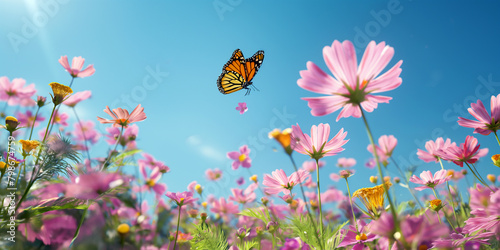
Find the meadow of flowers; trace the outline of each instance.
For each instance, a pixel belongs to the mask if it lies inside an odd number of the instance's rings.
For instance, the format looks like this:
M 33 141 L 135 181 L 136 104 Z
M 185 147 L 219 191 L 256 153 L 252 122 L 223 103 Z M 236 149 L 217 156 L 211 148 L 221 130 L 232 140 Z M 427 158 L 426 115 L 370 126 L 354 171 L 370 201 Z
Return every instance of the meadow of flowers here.
M 500 146 L 497 132 L 500 128 L 500 95 L 492 96 L 489 109 L 479 99 L 467 109 L 471 116 L 456 118 L 461 127 L 471 128 L 470 135 L 457 142 L 441 137 L 427 142 L 417 153 L 422 162 L 436 165 L 435 169 L 418 172 L 400 167 L 391 156 L 399 141 L 388 130 L 386 135 L 373 135 L 366 113 L 375 111 L 379 103 L 389 103 L 392 97 L 380 95 L 402 85 L 402 60 L 390 65 L 395 53 L 394 48 L 382 42 L 370 41 L 359 61 L 351 41 L 336 41 L 322 50 L 329 73 L 309 61 L 297 82 L 299 87 L 321 95 L 305 98 L 313 116 L 337 115 L 336 121 L 352 116 L 364 124 L 366 131 L 354 131 L 324 122 L 307 129 L 296 124 L 285 130 L 275 129 L 268 135 L 282 150 L 282 157 L 288 157 L 291 167 L 286 169 L 271 169 L 264 176 L 250 175 L 240 177 L 229 196 L 216 197 L 195 180 L 180 192 L 172 192 L 162 180 L 163 175 L 173 174 L 167 165 L 141 149 L 137 142 L 140 124 L 148 121 L 147 116 L 153 116 L 139 104 L 132 110 L 107 106 L 95 114 L 95 120 L 79 120 L 78 105 L 91 97 L 91 91 L 74 92 L 78 82 L 96 73 L 93 65 L 85 65 L 83 57 L 75 57 L 70 64 L 66 55 L 58 59 L 62 69 L 69 73 L 69 83 L 50 82 L 51 93 L 36 93 L 35 84 L 27 85 L 23 78 L 0 77 L 0 101 L 4 102 L 0 170 L 2 249 L 283 249 L 500 249 L 500 190 L 497 185 L 500 179 L 493 175 L 482 176 L 477 170 L 478 160 L 488 154 L 489 149 L 480 147 L 476 136 L 495 136 Z M 357 180 L 356 171 L 361 171 L 354 158 L 338 158 L 337 168 L 323 168 L 325 158 L 341 154 L 349 140 L 348 132 L 367 133 L 370 144 L 365 148 L 374 156 L 367 166 L 377 170 L 378 175 L 370 178 L 371 184 L 357 190 L 350 190 L 349 183 Z M 233 169 L 252 167 L 251 148 L 243 144 L 239 149 L 226 153 Z M 321 189 L 320 175 L 329 175 L 331 179 L 346 187 L 347 193 L 335 188 Z M 489 159 L 481 159 L 481 168 L 500 168 L 500 153 Z M 224 174 L 220 169 L 206 169 L 205 175 L 209 181 L 218 182 Z M 89 150 L 101 140 L 105 140 L 109 149 L 92 156 Z M 394 185 L 402 187 L 408 200 L 396 200 Z M 298 165 L 294 159 L 295 154 L 307 155 L 311 159 Z M 239 103 L 235 111 L 243 115 L 248 109 L 245 103 Z M 102 134 L 95 129 L 97 123 L 107 124 L 106 133 Z M 433 190 L 431 196 L 418 194 L 425 189 Z M 388 169 L 397 171 L 398 176 L 388 176 Z M 474 177 L 474 183 L 466 182 L 465 175 Z M 77 118 L 74 124 L 68 124 L 69 117 Z M 64 105 L 72 112 L 58 111 Z M 450 170 L 453 165 L 459 166 L 461 171 Z M 153 196 L 153 205 L 147 198 Z

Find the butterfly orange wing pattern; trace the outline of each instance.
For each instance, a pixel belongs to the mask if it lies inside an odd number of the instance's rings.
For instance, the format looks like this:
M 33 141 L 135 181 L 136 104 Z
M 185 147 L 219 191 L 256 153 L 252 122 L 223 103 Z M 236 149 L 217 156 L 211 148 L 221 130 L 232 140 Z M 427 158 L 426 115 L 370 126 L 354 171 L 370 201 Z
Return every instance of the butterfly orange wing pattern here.
M 240 49 L 236 49 L 228 62 L 224 66 L 222 72 L 217 81 L 217 85 L 219 90 L 222 94 L 227 94 L 232 93 L 238 91 L 242 89 L 247 89 L 247 95 L 251 89 L 247 88 L 253 83 L 251 81 L 259 69 L 263 61 L 264 57 L 264 51 L 260 50 L 255 53 L 251 58 L 245 59 Z

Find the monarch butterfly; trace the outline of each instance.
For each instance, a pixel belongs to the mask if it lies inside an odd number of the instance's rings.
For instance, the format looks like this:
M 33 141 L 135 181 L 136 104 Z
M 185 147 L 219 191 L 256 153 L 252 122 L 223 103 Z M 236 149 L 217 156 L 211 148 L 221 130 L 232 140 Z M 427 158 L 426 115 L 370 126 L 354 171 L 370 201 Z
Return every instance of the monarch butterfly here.
M 238 91 L 242 89 L 246 89 L 247 91 L 245 95 L 249 94 L 250 90 L 248 86 L 252 85 L 252 80 L 255 75 L 259 69 L 263 61 L 264 57 L 264 51 L 260 50 L 255 53 L 251 58 L 245 59 L 240 49 L 236 49 L 227 63 L 223 66 L 222 73 L 217 80 L 217 84 L 219 91 L 223 94 L 227 94 L 232 93 Z

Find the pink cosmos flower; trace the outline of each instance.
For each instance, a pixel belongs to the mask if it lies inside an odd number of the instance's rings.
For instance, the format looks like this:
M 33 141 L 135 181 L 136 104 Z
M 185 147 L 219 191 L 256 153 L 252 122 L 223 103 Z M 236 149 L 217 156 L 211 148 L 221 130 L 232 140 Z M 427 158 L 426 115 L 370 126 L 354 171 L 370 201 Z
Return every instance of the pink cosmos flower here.
M 91 96 L 91 91 L 87 90 L 86 91 L 82 91 L 80 92 L 74 93 L 64 101 L 62 103 L 70 107 L 75 107 L 76 105 L 77 104 L 82 101 L 90 98 Z
M 139 165 L 143 165 L 149 167 L 150 169 L 159 168 L 159 169 L 161 173 L 165 173 L 170 171 L 170 168 L 160 161 L 157 161 L 152 155 L 145 153 L 142 154 L 142 156 L 146 159 L 142 159 L 138 160 Z
M 234 160 L 232 164 L 232 168 L 236 170 L 240 165 L 245 168 L 250 168 L 251 166 L 251 159 L 249 156 L 250 150 L 247 145 L 244 145 L 240 147 L 240 152 L 235 151 L 227 153 L 227 157 L 230 159 Z
M 393 98 L 384 96 L 375 96 L 374 94 L 392 90 L 400 86 L 403 80 L 400 77 L 402 60 L 400 61 L 389 70 L 383 74 L 379 76 L 382 70 L 388 65 L 394 54 L 394 49 L 383 42 L 376 44 L 373 40 L 369 43 L 358 67 L 355 49 L 353 45 L 350 41 L 345 41 L 341 43 L 335 39 L 331 47 L 326 46 L 323 50 L 323 56 L 326 64 L 332 73 L 334 77 L 327 74 L 315 64 L 312 62 L 307 62 L 307 70 L 300 71 L 301 78 L 296 83 L 301 87 L 312 92 L 328 95 L 319 97 L 301 98 L 307 101 L 313 116 L 321 116 L 329 114 L 343 108 L 337 118 L 337 122 L 340 118 L 353 116 L 358 118 L 361 117 L 361 107 L 368 112 L 372 112 L 378 105 L 378 103 L 387 103 Z
M 420 191 L 426 189 L 432 189 L 437 186 L 451 179 L 451 176 L 447 174 L 447 170 L 443 169 L 438 171 L 432 177 L 432 173 L 429 171 L 424 171 L 420 174 L 420 178 L 415 175 L 414 175 L 408 180 L 411 182 L 418 184 L 424 185 L 425 186 L 417 187 L 414 189 Z
M 344 150 L 342 146 L 348 142 L 348 140 L 344 140 L 347 134 L 342 127 L 340 130 L 332 139 L 328 141 L 328 138 L 330 134 L 330 125 L 321 123 L 318 126 L 314 125 L 311 128 L 311 136 L 303 133 L 299 125 L 295 126 L 292 125 L 292 138 L 296 141 L 296 145 L 293 146 L 294 150 L 302 154 L 308 155 L 314 159 L 319 159 L 325 156 L 330 156 L 335 155 L 340 152 Z
M 33 242 L 37 239 L 41 240 L 46 245 L 56 248 L 67 248 L 63 246 L 70 242 L 74 235 L 74 233 L 77 227 L 77 223 L 74 217 L 66 214 L 62 211 L 48 211 L 42 215 L 37 224 L 25 223 L 19 224 L 18 231 L 26 237 L 28 241 Z
M 218 179 L 222 178 L 222 171 L 220 169 L 216 168 L 214 169 L 207 169 L 205 172 L 205 174 L 208 180 L 215 181 L 220 180 Z
M 339 202 L 344 200 L 348 198 L 345 196 L 344 195 L 342 191 L 335 188 L 329 188 L 329 189 L 322 193 L 321 196 L 321 202 L 324 203 Z
M 20 105 L 25 99 L 29 99 L 36 93 L 35 86 L 33 83 L 27 86 L 24 86 L 26 82 L 23 78 L 16 78 L 11 81 L 5 76 L 0 78 L 0 101 L 5 101 L 10 106 Z
M 247 105 L 245 102 L 241 102 L 243 103 L 238 103 L 238 107 L 237 105 L 236 110 L 237 110 L 241 113 L 239 114 L 242 114 L 244 113 L 248 110 Z
M 73 197 L 81 199 L 94 199 L 98 198 L 101 194 L 107 191 L 112 188 L 125 184 L 125 181 L 119 174 L 115 173 L 93 172 L 75 177 L 73 183 L 67 184 L 66 187 L 66 197 Z
M 419 158 L 425 162 L 439 162 L 439 158 L 438 154 L 439 150 L 446 151 L 448 147 L 452 146 L 456 146 L 455 142 L 451 143 L 451 141 L 448 137 L 445 142 L 442 137 L 438 137 L 435 142 L 431 140 L 427 141 L 425 145 L 426 151 L 419 149 L 418 150 L 417 154 Z
M 94 122 L 90 121 L 81 121 L 81 123 L 75 123 L 74 126 L 74 131 L 73 129 L 72 134 L 76 139 L 78 141 L 87 141 L 93 144 L 97 143 L 100 137 L 100 134 L 95 130 L 95 126 Z
M 313 172 L 316 171 L 316 161 L 314 160 L 310 160 L 312 161 L 304 161 L 304 163 L 302 165 L 302 169 L 303 169 L 309 172 Z M 319 161 L 318 163 L 318 167 L 321 168 L 326 164 L 324 161 Z
M 125 147 L 125 145 L 127 149 L 135 148 L 135 141 L 138 135 L 139 127 L 135 124 L 132 125 L 126 128 L 123 134 L 120 138 L 120 142 L 119 143 L 120 145 Z M 108 144 L 113 145 L 115 144 L 118 137 L 120 133 L 120 129 L 116 127 L 110 127 L 106 128 L 106 130 L 109 134 L 104 135 L 108 138 L 106 141 Z
M 500 93 L 499 95 L 491 97 L 490 108 L 491 106 L 491 115 L 488 113 L 481 100 L 478 100 L 477 103 L 472 103 L 470 108 L 468 108 L 468 112 L 477 119 L 477 121 L 471 120 L 465 118 L 459 117 L 458 124 L 464 127 L 474 128 L 474 133 L 478 133 L 484 135 L 488 135 L 492 132 L 496 133 L 497 130 L 500 129 Z
M 193 193 L 189 192 L 176 192 L 178 193 L 167 192 L 166 195 L 168 197 L 174 201 L 178 206 L 181 206 L 191 204 L 195 201 L 199 199 L 195 198 L 193 198 Z
M 222 217 L 227 216 L 227 214 L 235 214 L 239 212 L 238 205 L 232 202 L 226 202 L 225 198 L 221 197 L 217 202 L 217 200 L 213 201 L 212 206 L 213 207 L 209 210 L 212 212 L 218 214 Z
M 85 59 L 81 57 L 74 57 L 72 61 L 71 68 L 69 65 L 68 59 L 66 55 L 60 57 L 59 62 L 73 78 L 79 77 L 81 78 L 90 76 L 94 74 L 95 72 L 93 65 L 89 65 L 88 67 L 83 70 L 82 70 Z
M 145 167 L 143 164 L 139 164 L 139 167 L 145 182 L 144 186 L 142 186 L 141 191 L 147 190 L 154 191 L 154 194 L 155 192 L 157 198 L 164 193 L 167 189 L 167 188 L 166 184 L 162 183 L 158 183 L 158 182 L 161 178 L 162 174 L 159 168 L 157 167 L 153 169 L 149 176 L 148 175 Z
M 337 162 L 337 166 L 342 168 L 346 168 L 354 166 L 356 164 L 356 160 L 353 158 L 349 158 L 341 157 L 343 158 L 339 158 Z
M 102 123 L 112 123 L 114 128 L 115 127 L 122 127 L 127 128 L 130 123 L 132 123 L 142 121 L 146 119 L 147 118 L 144 112 L 144 108 L 141 107 L 141 103 L 130 113 L 126 110 L 121 108 L 113 109 L 113 111 L 112 112 L 108 106 L 107 105 L 104 111 L 104 112 L 110 115 L 113 119 L 110 120 L 99 117 L 97 117 L 98 121 Z
M 344 247 L 354 245 L 352 248 L 354 250 L 360 250 L 364 249 L 365 243 L 373 241 L 380 237 L 380 236 L 374 234 L 370 232 L 369 228 L 363 220 L 357 221 L 358 227 L 357 229 L 354 225 L 349 225 L 348 230 L 342 229 L 342 235 L 345 235 L 342 241 L 337 247 Z M 356 230 L 359 229 L 359 233 L 358 230 Z
M 270 194 L 277 194 L 282 192 L 286 195 L 290 193 L 293 187 L 305 181 L 310 175 L 310 173 L 304 170 L 300 169 L 296 172 L 292 173 L 289 177 L 285 174 L 284 170 L 280 169 L 276 169 L 278 170 L 272 172 L 272 176 L 268 174 L 265 174 L 264 177 L 263 185 L 266 186 L 265 191 Z
M 256 195 L 253 191 L 249 192 L 246 190 L 236 189 L 232 188 L 234 189 L 231 189 L 232 196 L 229 196 L 229 200 L 232 201 L 234 201 L 243 204 L 249 203 L 255 200 L 256 199 Z
M 375 146 L 376 148 L 377 154 L 380 162 L 387 166 L 388 163 L 388 158 L 393 155 L 392 154 L 394 149 L 397 144 L 397 139 L 392 135 L 386 136 L 388 135 L 384 135 L 379 138 L 378 143 L 379 144 Z M 367 147 L 368 151 L 373 154 L 373 147 L 370 143 Z
M 57 124 L 61 126 L 68 126 L 67 120 L 69 117 L 70 116 L 66 113 L 61 113 L 57 110 L 56 110 L 53 115 L 52 121 L 51 122 L 55 124 Z
M 38 114 L 36 117 L 36 121 L 35 121 L 35 117 L 33 113 L 29 110 L 28 109 L 25 113 L 19 112 L 16 113 L 16 117 L 20 123 L 20 125 L 18 126 L 26 127 L 30 128 L 33 124 L 34 121 L 34 126 L 35 127 L 39 126 L 40 122 L 45 120 L 45 118 L 40 115 L 42 114 Z
M 475 137 L 467 136 L 465 142 L 460 144 L 460 147 L 452 145 L 447 148 L 443 150 L 438 151 L 438 156 L 445 160 L 449 160 L 462 167 L 464 162 L 472 164 L 478 161 L 480 157 L 486 156 L 488 152 L 488 148 L 479 149 L 480 145 Z

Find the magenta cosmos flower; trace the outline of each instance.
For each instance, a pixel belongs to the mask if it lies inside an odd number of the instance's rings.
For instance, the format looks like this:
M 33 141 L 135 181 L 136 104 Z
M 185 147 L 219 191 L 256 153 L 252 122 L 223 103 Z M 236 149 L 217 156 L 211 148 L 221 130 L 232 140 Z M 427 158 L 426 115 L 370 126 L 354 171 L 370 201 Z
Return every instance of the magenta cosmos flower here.
M 145 191 L 146 190 L 152 191 L 155 193 L 157 198 L 159 198 L 167 189 L 167 188 L 166 184 L 162 183 L 158 183 L 161 178 L 162 174 L 159 168 L 155 167 L 152 171 L 148 177 L 148 175 L 146 171 L 146 168 L 144 164 L 139 164 L 139 167 L 145 182 L 145 184 L 141 187 L 141 191 Z
M 82 101 L 90 98 L 91 96 L 91 91 L 88 90 L 79 92 L 73 94 L 62 103 L 70 107 L 75 107 L 76 105 L 77 104 Z
M 227 157 L 230 159 L 234 160 L 232 164 L 232 168 L 236 170 L 240 165 L 245 168 L 250 168 L 251 166 L 251 159 L 249 156 L 250 150 L 247 145 L 242 145 L 244 146 L 241 146 L 239 152 L 235 151 L 227 153 Z
M 420 191 L 426 189 L 432 189 L 437 186 L 451 179 L 451 176 L 447 174 L 447 170 L 442 169 L 436 172 L 433 177 L 432 172 L 428 171 L 424 171 L 420 174 L 420 178 L 415 175 L 414 175 L 408 180 L 411 182 L 418 184 L 425 185 L 420 187 L 415 188 L 415 189 Z
M 73 129 L 72 134 L 76 139 L 78 141 L 87 141 L 93 144 L 97 143 L 100 137 L 100 134 L 95 130 L 95 126 L 94 122 L 90 121 L 82 121 L 79 123 L 75 123 L 74 126 L 74 131 Z
M 18 112 L 16 113 L 16 117 L 20 123 L 20 126 L 25 127 L 30 127 L 34 125 L 34 127 L 35 127 L 39 126 L 39 122 L 43 121 L 46 119 L 39 114 L 36 117 L 36 121 L 35 119 L 35 115 L 29 110 L 28 110 L 24 113 Z
M 316 171 L 316 161 L 312 160 L 308 161 L 304 161 L 302 165 L 302 169 L 303 169 L 309 172 L 313 172 Z M 321 168 L 326 164 L 324 161 L 318 161 L 318 167 Z
M 112 123 L 114 128 L 115 127 L 122 127 L 126 128 L 131 123 L 142 121 L 146 119 L 147 118 L 144 112 L 144 108 L 141 107 L 141 103 L 130 113 L 126 110 L 121 108 L 113 109 L 113 111 L 112 112 L 108 106 L 104 110 L 104 112 L 110 115 L 113 119 L 110 120 L 99 117 L 97 117 L 98 121 L 102 123 Z
M 240 114 L 242 114 L 246 112 L 248 110 L 247 105 L 245 102 L 241 102 L 243 103 L 238 103 L 238 107 L 237 105 L 236 110 L 238 110 Z
M 10 106 L 20 105 L 25 99 L 29 99 L 36 93 L 35 86 L 33 83 L 27 86 L 24 86 L 26 82 L 23 78 L 16 78 L 11 81 L 5 76 L 0 78 L 0 101 L 5 101 Z
M 90 76 L 94 74 L 95 72 L 93 65 L 89 65 L 88 67 L 83 70 L 82 70 L 85 59 L 81 57 L 74 57 L 72 61 L 71 68 L 68 61 L 68 57 L 66 55 L 60 57 L 59 62 L 73 78 L 79 77 L 81 78 Z
M 152 155 L 145 153 L 142 154 L 142 156 L 146 159 L 142 159 L 138 160 L 139 165 L 143 165 L 148 167 L 151 169 L 159 168 L 159 169 L 161 173 L 165 173 L 170 171 L 170 168 L 167 166 L 162 162 L 155 159 Z
M 311 128 L 311 136 L 303 133 L 299 125 L 295 126 L 292 125 L 292 137 L 297 144 L 293 146 L 294 150 L 302 154 L 308 155 L 312 158 L 317 160 L 325 156 L 332 156 L 344 150 L 342 146 L 348 142 L 348 140 L 344 140 L 347 134 L 342 128 L 333 138 L 328 141 L 328 139 L 330 132 L 330 124 L 321 124 L 317 125 L 319 126 L 313 125 Z
M 452 146 L 456 146 L 455 142 L 451 143 L 451 141 L 448 137 L 445 142 L 442 137 L 438 137 L 435 142 L 431 140 L 427 141 L 425 145 L 426 151 L 419 149 L 418 150 L 417 154 L 419 158 L 425 162 L 439 162 L 439 157 L 438 153 L 440 150 L 445 151 L 446 151 L 448 147 Z
M 488 152 L 488 148 L 479 149 L 480 145 L 475 137 L 467 136 L 465 142 L 460 144 L 460 147 L 453 145 L 450 146 L 444 150 L 440 150 L 437 155 L 444 160 L 454 161 L 453 162 L 461 167 L 463 167 L 464 162 L 472 164 L 478 161 L 480 157 L 486 156 Z
M 339 247 L 353 246 L 351 250 L 361 250 L 365 248 L 365 243 L 370 242 L 375 240 L 380 237 L 374 234 L 369 231 L 367 226 L 365 222 L 359 219 L 358 224 L 358 229 L 353 225 L 349 225 L 348 230 L 342 229 L 342 233 L 345 235 L 342 241 L 338 246 Z
M 310 173 L 306 171 L 301 169 L 296 172 L 292 173 L 288 178 L 286 174 L 283 169 L 279 169 L 272 172 L 272 176 L 268 174 L 265 174 L 264 177 L 263 185 L 266 186 L 265 191 L 270 194 L 277 194 L 282 192 L 286 195 L 289 195 L 294 186 L 303 182 L 310 176 Z
M 474 128 L 474 133 L 478 133 L 484 135 L 488 135 L 492 132 L 496 133 L 497 130 L 500 129 L 500 93 L 497 97 L 493 96 L 492 95 L 490 104 L 491 110 L 491 116 L 488 112 L 481 101 L 482 100 L 478 100 L 477 103 L 472 103 L 470 108 L 468 108 L 468 112 L 477 119 L 477 121 L 471 120 L 465 118 L 459 117 L 458 124 L 464 127 Z
M 334 77 L 327 74 L 315 64 L 312 62 L 307 62 L 307 70 L 300 71 L 301 78 L 296 82 L 300 87 L 313 92 L 321 94 L 326 94 L 328 96 L 303 98 L 302 99 L 308 101 L 312 116 L 321 116 L 329 114 L 343 108 L 337 118 L 337 122 L 340 118 L 353 116 L 358 118 L 361 117 L 361 107 L 368 112 L 372 112 L 377 107 L 378 103 L 387 103 L 393 98 L 384 96 L 375 96 L 374 94 L 392 90 L 400 86 L 403 80 L 400 77 L 402 60 L 400 61 L 389 70 L 383 74 L 379 76 L 382 70 L 388 65 L 394 54 L 394 49 L 383 42 L 376 44 L 373 40 L 369 43 L 358 67 L 355 49 L 353 45 L 350 41 L 345 41 L 341 43 L 335 39 L 331 47 L 327 46 L 323 48 L 323 56 L 326 64 L 332 73 Z
M 193 198 L 193 193 L 191 192 L 176 192 L 178 193 L 167 192 L 166 195 L 168 197 L 174 201 L 178 206 L 181 206 L 191 204 L 195 201 L 199 199 L 195 198 Z

